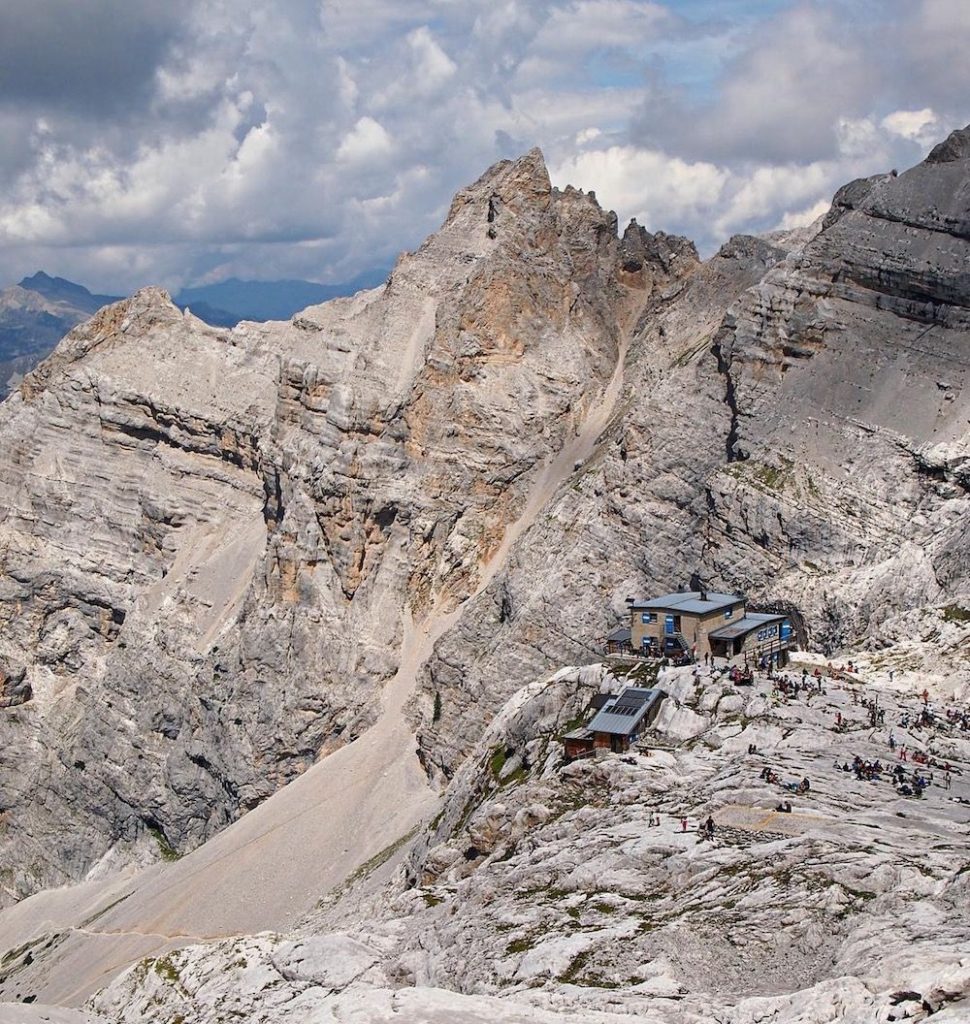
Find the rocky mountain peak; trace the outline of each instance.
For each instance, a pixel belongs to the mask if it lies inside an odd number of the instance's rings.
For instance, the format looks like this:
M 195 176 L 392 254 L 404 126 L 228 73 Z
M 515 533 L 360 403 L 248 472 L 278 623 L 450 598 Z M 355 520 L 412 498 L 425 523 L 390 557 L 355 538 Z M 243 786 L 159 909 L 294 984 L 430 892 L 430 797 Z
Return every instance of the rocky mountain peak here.
M 19 283 L 20 288 L 40 295 L 51 301 L 91 312 L 108 303 L 118 301 L 118 297 L 92 293 L 88 288 L 59 276 L 52 276 L 41 270 L 34 274 L 23 278 Z
M 959 160 L 970 159 L 970 124 L 964 128 L 953 131 L 947 139 L 937 145 L 930 153 L 926 159 L 926 163 L 945 163 Z
M 32 275 L 24 277 L 19 283 L 21 287 L 39 291 L 56 283 L 65 280 L 52 277 L 45 272 L 41 270 Z
M 640 269 L 646 261 L 655 263 L 665 271 L 671 270 L 676 262 L 678 269 L 678 275 L 694 264 L 699 263 L 699 258 L 695 244 L 685 237 L 672 235 L 662 231 L 652 233 L 638 223 L 634 217 L 624 231 L 619 248 L 622 269 L 627 272 L 634 272 Z
M 542 152 L 536 147 L 514 160 L 502 160 L 491 166 L 474 184 L 459 191 L 454 198 L 445 222 L 446 226 L 456 221 L 460 212 L 470 205 L 484 205 L 488 212 L 488 224 L 493 224 L 503 210 L 521 214 L 530 208 L 539 211 L 547 209 L 553 189 Z
M 453 850 L 438 850 L 433 884 L 472 880 L 494 849 L 499 889 L 565 894 L 533 854 L 553 841 L 598 888 L 577 904 L 482 923 L 483 946 L 506 952 L 508 973 L 484 969 L 489 984 L 549 982 L 551 999 L 577 989 L 632 991 L 632 971 L 655 957 L 651 946 L 614 961 L 608 978 L 587 964 L 587 920 L 623 923 L 601 937 L 619 952 L 654 929 L 636 916 L 653 895 L 615 883 L 574 841 L 597 800 L 611 829 L 617 822 L 597 761 L 561 776 L 561 747 L 495 730 L 504 707 L 551 701 L 550 672 L 581 659 L 586 673 L 610 629 L 630 622 L 626 596 L 664 594 L 695 571 L 714 588 L 746 594 L 752 609 L 792 611 L 814 651 L 868 648 L 884 683 L 925 687 L 923 663 L 891 658 L 884 639 L 946 636 L 954 661 L 965 647 L 970 500 L 966 487 L 968 376 L 966 162 L 956 159 L 854 184 L 841 196 L 841 216 L 797 253 L 740 235 L 702 264 L 690 241 L 630 224 L 618 239 L 615 216 L 577 188 L 552 189 L 540 151 L 496 165 L 456 196 L 443 228 L 400 262 L 387 286 L 309 308 L 292 320 L 217 330 L 179 312 L 162 289 L 146 289 L 81 324 L 0 411 L 0 725 L 0 902 L 184 853 L 63 916 L 56 939 L 24 956 L 41 916 L 25 903 L 0 919 L 0 998 L 76 999 L 132 960 L 135 985 L 179 977 L 171 959 L 147 973 L 139 959 L 194 937 L 281 931 L 419 834 L 454 778 L 445 820 L 473 829 Z M 716 770 L 731 791 L 749 739 L 779 755 L 790 747 L 769 690 L 752 705 L 717 681 L 701 693 L 688 670 L 661 682 L 678 701 L 671 740 L 707 736 L 718 704 L 724 717 L 699 763 L 691 748 L 658 794 L 688 771 L 670 811 L 699 813 L 696 780 Z M 616 793 L 628 793 L 639 836 L 645 781 L 607 754 Z M 480 774 L 506 806 L 475 817 L 462 779 Z M 829 961 L 809 964 L 799 981 L 771 974 L 771 992 L 832 977 Z M 537 961 L 530 948 L 550 923 L 576 931 Z M 392 975 L 402 990 L 424 967 L 405 950 Z M 560 702 L 549 736 L 559 736 L 580 706 Z M 677 871 L 711 863 L 692 840 Z M 500 852 L 494 838 L 506 821 L 522 844 Z M 196 1023 L 212 1019 L 181 1005 L 168 1015 Z M 829 912 L 804 942 L 826 942 Z M 650 843 L 659 871 L 668 869 L 664 846 Z M 464 985 L 467 958 L 445 984 Z M 676 985 L 707 985 L 686 969 Z M 582 812 L 556 834 L 568 807 Z M 545 819 L 553 833 L 526 835 Z

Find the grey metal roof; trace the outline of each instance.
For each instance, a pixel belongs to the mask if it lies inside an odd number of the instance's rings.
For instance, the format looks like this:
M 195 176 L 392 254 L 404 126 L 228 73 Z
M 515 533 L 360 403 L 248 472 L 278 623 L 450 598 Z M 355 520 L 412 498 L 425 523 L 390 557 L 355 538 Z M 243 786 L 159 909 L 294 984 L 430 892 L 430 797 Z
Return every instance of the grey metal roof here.
M 730 639 L 745 635 L 769 622 L 783 621 L 787 616 L 777 614 L 749 613 L 742 618 L 735 622 L 731 623 L 709 633 L 708 637 L 712 639 Z
M 626 687 L 616 698 L 605 705 L 588 725 L 588 731 L 625 736 L 634 733 L 645 715 L 657 700 L 662 699 L 663 694 L 661 690 Z
M 742 596 L 708 591 L 705 599 L 701 600 L 701 591 L 681 591 L 644 601 L 640 600 L 631 603 L 632 610 L 648 609 L 663 610 L 673 610 L 691 613 L 702 613 L 710 612 L 742 602 Z
M 621 626 L 608 633 L 606 639 L 612 642 L 623 642 L 631 639 L 632 634 L 630 626 Z

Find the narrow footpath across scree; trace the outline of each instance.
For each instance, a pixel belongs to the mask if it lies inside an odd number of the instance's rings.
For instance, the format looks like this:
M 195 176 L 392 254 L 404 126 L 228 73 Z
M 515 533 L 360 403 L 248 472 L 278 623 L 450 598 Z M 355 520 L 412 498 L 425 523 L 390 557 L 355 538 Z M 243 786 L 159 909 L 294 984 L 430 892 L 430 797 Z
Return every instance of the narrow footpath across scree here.
M 382 692 L 382 712 L 376 723 L 354 742 L 334 752 L 201 847 L 175 863 L 152 866 L 123 885 L 113 878 L 99 904 L 96 888 L 80 901 L 71 892 L 39 894 L 0 914 L 0 950 L 14 948 L 42 934 L 61 934 L 48 963 L 39 958 L 35 968 L 0 986 L 0 1000 L 16 998 L 11 987 L 27 988 L 41 1002 L 75 1007 L 131 963 L 187 944 L 186 935 L 205 940 L 291 927 L 323 896 L 392 844 L 402 840 L 432 814 L 438 799 L 420 766 L 414 736 L 404 714 L 421 669 L 439 639 L 459 621 L 467 604 L 446 612 L 435 609 L 419 624 L 406 617 L 399 669 Z M 506 529 L 501 543 L 482 570 L 475 594 L 482 592 L 506 563 L 512 547 L 569 478 L 592 455 L 620 395 L 627 344 L 624 334 L 611 382 L 578 431 L 556 456 L 539 469 L 522 514 Z M 82 931 L 80 911 L 109 905 L 119 891 L 128 896 Z

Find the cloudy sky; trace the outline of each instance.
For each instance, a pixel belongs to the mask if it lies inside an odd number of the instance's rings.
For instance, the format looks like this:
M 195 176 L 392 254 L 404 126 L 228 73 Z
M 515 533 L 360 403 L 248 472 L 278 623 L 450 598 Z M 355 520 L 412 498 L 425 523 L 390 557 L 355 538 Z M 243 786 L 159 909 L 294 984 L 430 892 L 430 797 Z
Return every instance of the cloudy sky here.
M 128 291 L 150 282 L 176 287 L 229 277 L 299 277 L 333 283 L 390 263 L 439 224 L 453 192 L 495 161 L 541 145 L 555 184 L 595 189 L 601 203 L 648 226 L 688 234 L 707 255 L 732 233 L 795 225 L 813 219 L 841 183 L 861 175 L 912 164 L 951 129 L 970 121 L 970 2 L 962 0 L 251 0 L 1 0 L 0 22 L 0 286 L 42 267 L 102 291 Z

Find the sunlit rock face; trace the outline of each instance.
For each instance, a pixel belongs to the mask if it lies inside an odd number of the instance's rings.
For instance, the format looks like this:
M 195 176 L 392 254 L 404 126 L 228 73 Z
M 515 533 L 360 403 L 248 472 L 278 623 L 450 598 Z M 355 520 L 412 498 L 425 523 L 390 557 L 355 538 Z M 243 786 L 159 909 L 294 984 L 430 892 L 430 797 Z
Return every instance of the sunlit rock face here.
M 559 885 L 543 857 L 556 844 L 578 874 L 600 856 L 597 808 L 631 807 L 614 816 L 633 840 L 644 826 L 640 779 L 620 764 L 562 775 L 551 761 L 527 783 L 510 768 L 510 801 L 491 792 L 479 818 L 464 814 L 501 737 L 486 730 L 561 666 L 597 660 L 597 638 L 624 619 L 627 598 L 701 582 L 791 610 L 807 642 L 825 651 L 911 645 L 956 659 L 967 594 L 970 307 L 967 132 L 958 133 L 914 170 L 846 185 L 816 235 L 768 239 L 735 237 L 704 263 L 688 240 L 617 223 L 589 194 L 552 189 L 539 151 L 497 165 L 455 197 L 442 228 L 416 252 L 402 255 L 385 287 L 307 309 L 288 323 L 244 323 L 229 331 L 209 327 L 149 288 L 78 326 L 0 408 L 0 902 L 193 850 L 374 723 L 414 628 L 434 638 L 405 711 L 427 779 L 442 793 L 444 817 L 416 838 L 397 890 L 373 897 L 374 936 L 334 939 L 357 926 L 346 906 L 306 927 L 337 945 L 303 953 L 270 939 L 245 940 L 285 980 L 344 990 L 357 969 L 373 981 L 367 1020 L 394 1013 L 394 986 L 413 986 L 414 1012 L 494 1020 L 492 1000 L 550 983 L 537 1021 L 600 1007 L 610 985 L 647 985 L 651 1000 L 704 992 L 724 1008 L 756 996 L 797 1021 L 790 993 L 812 989 L 824 1010 L 805 1021 L 890 1019 L 888 985 L 839 981 L 840 956 L 859 977 L 865 958 L 861 931 L 840 930 L 837 958 L 820 914 L 859 910 L 848 898 L 815 897 L 813 875 L 797 891 L 791 970 L 763 971 L 747 991 L 733 925 L 718 932 L 719 958 L 708 961 L 692 931 L 679 961 L 654 971 L 659 948 L 627 902 L 588 920 L 630 954 L 589 969 L 576 935 L 535 956 L 523 945 L 544 909 L 489 916 L 492 894 L 514 902 L 507 862 L 531 885 Z M 735 736 L 714 721 L 759 719 L 781 750 L 771 714 L 712 694 L 708 706 L 684 693 L 667 738 L 679 750 L 709 733 L 716 753 Z M 437 960 L 401 937 L 413 907 L 400 885 L 462 884 L 477 918 L 431 919 Z M 738 774 L 689 750 L 664 763 L 657 783 L 711 807 Z M 138 1019 L 122 1007 L 165 1003 L 165 968 L 132 974 L 98 1005 L 112 1020 Z M 204 1021 L 202 985 L 232 951 L 210 946 L 184 955 L 199 983 L 170 1016 Z M 857 831 L 851 852 L 800 846 L 849 894 L 866 858 Z M 572 720 L 579 698 L 568 689 L 534 711 L 539 733 Z M 961 893 L 947 853 L 922 895 L 956 905 Z M 768 906 L 771 882 L 752 868 L 760 944 L 779 926 Z M 677 848 L 649 863 L 703 889 L 690 856 Z M 627 850 L 604 867 L 620 880 L 644 866 Z M 887 855 L 888 890 L 912 882 L 894 852 Z M 919 989 L 935 1008 L 953 962 Z M 671 1020 L 670 1001 L 616 1007 Z M 594 424 L 595 444 L 561 464 Z M 702 972 L 724 968 L 717 987 L 699 988 Z M 801 733 L 798 758 L 825 743 Z M 569 986 L 597 988 L 593 1002 L 577 998 Z M 722 885 L 717 908 L 744 895 Z M 546 814 L 571 799 L 578 817 Z M 735 1019 L 760 1020 L 752 1002 Z
M 950 789 L 939 771 L 920 799 L 904 795 L 887 777 L 899 762 L 886 739 L 934 747 L 939 756 L 963 765 L 970 754 L 970 733 L 943 723 L 928 733 L 905 725 L 923 701 L 908 689 L 874 683 L 863 691 L 887 713 L 887 727 L 872 731 L 854 684 L 826 680 L 821 691 L 785 697 L 762 677 L 749 690 L 688 668 L 662 670 L 656 682 L 668 695 L 645 738 L 651 751 L 564 762 L 560 736 L 598 693 L 631 682 L 613 666 L 561 670 L 522 689 L 500 710 L 444 793 L 441 811 L 388 882 L 373 865 L 285 937 L 262 935 L 194 947 L 134 966 L 88 1004 L 112 1024 L 183 1017 L 187 1024 L 210 1024 L 226 1013 L 270 1024 L 323 1020 L 389 1021 L 408 1013 L 427 1021 L 513 1021 L 687 1024 L 708 1019 L 743 1024 L 769 1019 L 785 1024 L 875 1024 L 895 1020 L 963 1021 L 970 1003 L 970 968 L 966 961 L 964 806 L 968 783 L 955 775 Z M 886 767 L 879 780 L 867 780 L 844 768 L 854 755 Z M 709 819 L 716 823 L 710 839 L 698 827 Z M 791 791 L 805 777 L 811 781 L 807 794 Z M 769 766 L 780 781 L 763 778 Z M 775 810 L 787 798 L 791 812 Z
M 748 237 L 734 237 L 711 259 L 656 294 L 635 326 L 625 366 L 625 403 L 606 434 L 600 455 L 559 498 L 507 574 L 479 599 L 428 665 L 425 694 L 447 693 L 442 718 L 423 743 L 429 759 L 450 773 L 500 702 L 527 679 L 590 651 L 584 645 L 623 619 L 625 597 L 685 586 L 695 571 L 712 587 L 745 592 L 752 599 L 796 608 L 812 643 L 830 651 L 854 642 L 904 610 L 966 598 L 968 591 L 970 444 L 970 290 L 967 212 L 970 164 L 965 131 L 957 133 L 926 162 L 907 172 L 853 183 L 840 190 L 818 233 L 789 249 Z
M 405 607 L 417 620 L 474 592 L 481 567 L 521 509 L 539 462 L 559 450 L 602 398 L 633 320 L 652 297 L 698 265 L 690 243 L 634 230 L 617 239 L 615 218 L 582 192 L 552 190 L 541 156 L 535 150 L 517 162 L 500 164 L 455 198 L 443 228 L 416 253 L 403 255 L 384 288 L 308 309 L 289 323 L 244 324 L 227 333 L 180 313 L 162 291 L 149 289 L 104 310 L 73 332 L 0 409 L 0 475 L 5 500 L 0 529 L 0 660 L 5 704 L 0 799 L 5 815 L 6 898 L 198 844 L 326 752 L 353 738 L 373 719 L 380 685 L 395 669 Z

